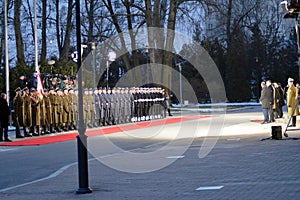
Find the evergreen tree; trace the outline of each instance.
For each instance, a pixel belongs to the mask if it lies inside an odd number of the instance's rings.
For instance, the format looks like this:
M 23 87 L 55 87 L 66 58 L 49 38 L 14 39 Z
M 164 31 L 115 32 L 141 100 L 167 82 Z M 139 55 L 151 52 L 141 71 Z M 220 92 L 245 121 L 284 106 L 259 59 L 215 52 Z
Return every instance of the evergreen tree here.
M 250 71 L 248 63 L 247 65 L 246 43 L 243 31 L 242 31 L 238 25 L 237 25 L 234 33 L 232 33 L 228 48 L 227 57 L 225 76 L 225 81 L 226 79 L 225 85 L 226 89 L 227 97 L 229 101 L 249 101 L 250 99 Z

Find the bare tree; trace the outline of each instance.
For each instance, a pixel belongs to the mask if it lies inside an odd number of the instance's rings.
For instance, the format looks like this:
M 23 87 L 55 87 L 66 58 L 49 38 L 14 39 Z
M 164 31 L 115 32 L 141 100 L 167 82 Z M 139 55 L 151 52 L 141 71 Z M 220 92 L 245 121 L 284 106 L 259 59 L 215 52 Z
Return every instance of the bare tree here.
M 73 11 L 74 5 L 72 0 L 68 0 L 67 3 L 67 8 L 66 8 L 62 6 L 61 5 L 59 0 L 55 0 L 56 15 L 55 19 L 56 27 L 56 32 L 57 44 L 59 52 L 59 59 L 62 63 L 68 60 L 70 48 L 71 48 L 70 39 L 71 41 L 71 34 L 74 28 L 72 18 L 73 20 Z M 67 12 L 63 14 L 59 14 L 62 12 Z
M 42 28 L 41 32 L 42 36 L 41 40 L 42 42 L 41 48 L 40 63 L 43 64 L 46 62 L 47 46 L 47 33 L 46 35 L 47 29 L 47 0 L 42 0 Z
M 14 3 L 14 26 L 16 42 L 17 60 L 17 65 L 21 66 L 25 66 L 26 65 L 24 53 L 24 46 L 21 27 L 21 22 L 20 18 L 21 14 L 21 10 L 22 0 L 15 0 Z

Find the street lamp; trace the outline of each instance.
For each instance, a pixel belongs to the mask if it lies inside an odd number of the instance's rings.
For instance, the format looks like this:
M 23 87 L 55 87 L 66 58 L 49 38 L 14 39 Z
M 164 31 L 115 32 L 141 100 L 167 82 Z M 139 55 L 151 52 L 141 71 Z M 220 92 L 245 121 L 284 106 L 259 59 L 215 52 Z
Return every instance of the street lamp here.
M 147 83 L 145 84 L 149 84 L 150 80 L 149 82 L 149 65 L 150 59 L 148 60 L 149 51 L 149 47 L 147 45 L 145 50 L 146 54 L 146 63 L 147 61 L 146 65 L 147 63 L 146 68 L 146 79 Z
M 175 65 L 178 66 L 179 72 L 180 72 L 179 79 L 179 86 L 180 100 L 181 108 L 183 104 L 183 100 L 182 87 L 182 64 L 186 61 L 182 61 L 184 62 L 181 62 Z
M 182 67 L 180 63 L 178 66 L 179 67 L 180 77 L 179 81 L 180 87 L 180 101 L 181 107 L 183 103 L 182 90 Z
M 51 77 L 53 73 L 52 69 L 52 67 L 55 63 L 55 60 L 49 60 L 48 62 L 48 66 L 49 64 L 51 68 Z
M 93 41 L 91 44 L 92 53 L 93 57 L 93 77 L 94 89 L 96 86 L 96 45 Z
M 260 84 L 259 80 L 260 76 L 259 78 L 260 73 L 258 73 L 259 71 L 259 57 L 256 56 L 255 58 L 256 68 L 256 74 L 255 78 L 256 84 L 256 94 L 257 102 L 259 102 L 259 94 Z
M 112 62 L 116 60 L 116 53 L 114 51 L 110 51 L 112 52 L 109 52 L 107 57 L 107 61 L 106 66 L 107 64 L 107 71 L 106 69 L 107 73 L 107 90 L 108 88 L 109 74 L 109 62 Z
M 5 0 L 4 3 L 4 15 L 5 37 L 5 64 L 6 80 L 6 91 L 7 101 L 9 104 L 10 99 L 9 84 L 9 66 L 8 49 L 8 12 L 7 8 L 8 4 L 7 0 Z
M 80 9 L 80 0 L 76 0 L 75 4 L 76 6 L 76 36 L 77 42 L 78 60 L 77 64 L 78 78 L 78 129 L 77 141 L 78 153 L 78 171 L 79 187 L 77 191 L 75 192 L 78 194 L 82 194 L 91 193 L 92 191 L 90 187 L 89 187 L 88 164 L 87 141 L 87 137 L 85 133 L 86 129 L 84 125 L 83 112 L 83 95 L 82 80 L 81 53 L 82 49 L 81 38 L 81 23 L 80 14 L 81 16 Z

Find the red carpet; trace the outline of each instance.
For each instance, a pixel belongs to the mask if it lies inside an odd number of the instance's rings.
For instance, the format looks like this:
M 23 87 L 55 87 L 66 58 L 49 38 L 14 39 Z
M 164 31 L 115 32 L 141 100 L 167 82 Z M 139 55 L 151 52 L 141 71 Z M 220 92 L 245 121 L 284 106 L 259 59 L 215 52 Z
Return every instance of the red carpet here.
M 105 134 L 109 134 L 132 130 L 136 130 L 137 129 L 150 127 L 154 126 L 158 126 L 166 124 L 172 124 L 181 122 L 194 120 L 201 119 L 211 118 L 213 116 L 206 115 L 208 116 L 196 116 L 180 117 L 170 118 L 159 120 L 148 121 L 144 122 L 132 123 L 120 125 L 105 127 L 97 128 L 92 130 L 88 130 L 86 131 L 86 135 L 90 137 L 103 135 Z M 25 146 L 42 145 L 60 142 L 68 141 L 72 140 L 76 140 L 76 137 L 78 134 L 77 130 L 72 132 L 64 133 L 59 133 L 55 135 L 49 135 L 37 137 L 28 138 L 24 139 L 16 140 L 12 142 L 8 142 L 0 143 L 0 146 Z
M 251 120 L 251 122 L 260 123 L 261 123 L 265 120 Z

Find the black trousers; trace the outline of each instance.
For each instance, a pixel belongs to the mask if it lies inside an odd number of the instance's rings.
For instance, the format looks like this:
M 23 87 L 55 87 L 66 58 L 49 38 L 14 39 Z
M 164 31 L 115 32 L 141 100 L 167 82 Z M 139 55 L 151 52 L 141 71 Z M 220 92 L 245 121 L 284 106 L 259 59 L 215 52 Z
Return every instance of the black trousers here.
M 4 136 L 4 140 L 8 140 L 8 122 L 6 121 L 1 121 L 0 124 L 0 141 L 3 140 L 3 134 Z
M 296 116 L 292 116 L 292 126 L 296 126 Z

